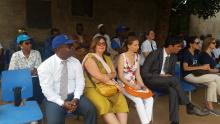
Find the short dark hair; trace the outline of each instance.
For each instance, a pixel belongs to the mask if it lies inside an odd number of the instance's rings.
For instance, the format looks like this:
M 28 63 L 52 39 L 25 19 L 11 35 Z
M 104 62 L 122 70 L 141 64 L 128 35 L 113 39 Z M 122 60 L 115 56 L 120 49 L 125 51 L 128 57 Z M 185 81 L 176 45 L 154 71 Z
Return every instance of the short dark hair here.
M 152 30 L 155 34 L 155 31 L 153 29 L 149 29 L 148 31 L 147 29 L 146 35 L 148 36 Z
M 196 36 L 191 36 L 187 39 L 187 43 L 186 47 L 189 48 L 191 43 L 192 45 L 198 37 Z
M 167 38 L 165 42 L 164 47 L 168 47 L 170 45 L 174 45 L 182 43 L 182 41 L 179 36 L 171 36 Z
M 60 32 L 58 28 L 52 28 L 50 31 L 50 32 L 52 36 L 54 32 L 58 32 L 59 33 Z

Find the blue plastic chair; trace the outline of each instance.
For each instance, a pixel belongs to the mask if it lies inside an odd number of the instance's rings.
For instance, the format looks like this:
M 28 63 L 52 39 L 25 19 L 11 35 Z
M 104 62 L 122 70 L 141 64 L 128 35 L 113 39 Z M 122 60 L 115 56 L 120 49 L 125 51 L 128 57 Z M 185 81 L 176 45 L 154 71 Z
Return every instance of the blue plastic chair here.
M 16 87 L 21 87 L 21 95 L 22 99 L 26 99 L 32 97 L 33 94 L 32 79 L 30 71 L 26 69 L 23 69 L 19 70 L 15 70 L 3 71 L 2 74 L 2 101 L 5 102 L 13 102 L 14 100 L 14 93 L 13 89 Z M 41 120 L 43 117 L 41 110 L 36 101 L 27 101 L 21 106 L 15 106 L 14 103 L 11 103 L 3 105 L 0 106 L 0 124 L 23 124 L 35 121 Z
M 176 64 L 175 71 L 176 75 L 180 80 L 181 85 L 184 91 L 189 93 L 189 99 L 191 102 L 192 97 L 191 99 L 191 92 L 197 88 L 194 86 L 194 85 L 187 82 L 182 79 L 182 77 L 180 67 L 180 63 L 177 62 Z

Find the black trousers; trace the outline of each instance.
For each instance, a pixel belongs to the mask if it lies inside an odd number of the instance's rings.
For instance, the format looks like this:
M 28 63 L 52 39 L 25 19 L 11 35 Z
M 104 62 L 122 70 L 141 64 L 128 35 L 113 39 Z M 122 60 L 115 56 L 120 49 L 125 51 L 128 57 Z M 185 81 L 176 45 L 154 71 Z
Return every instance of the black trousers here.
M 154 78 L 149 80 L 145 80 L 145 85 L 152 89 L 156 89 L 168 94 L 169 96 L 169 113 L 170 121 L 179 122 L 179 104 L 185 105 L 190 103 L 188 98 L 182 88 L 180 84 L 180 80 L 177 77 L 173 76 L 164 77 L 160 76 L 162 77 Z
M 45 97 L 42 92 L 40 85 L 39 78 L 37 77 L 32 77 L 33 91 L 33 96 L 26 100 L 36 100 L 40 106 L 43 100 L 44 98 L 45 100 Z

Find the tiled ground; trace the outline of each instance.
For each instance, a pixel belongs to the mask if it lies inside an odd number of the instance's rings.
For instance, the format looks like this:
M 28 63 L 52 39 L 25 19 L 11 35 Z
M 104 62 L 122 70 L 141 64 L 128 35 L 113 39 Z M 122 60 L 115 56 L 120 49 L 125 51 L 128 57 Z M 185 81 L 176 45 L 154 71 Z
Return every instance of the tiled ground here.
M 180 112 L 180 124 L 220 124 L 220 116 L 211 115 L 203 117 L 199 117 L 194 115 L 187 115 L 185 110 L 185 106 L 181 106 L 180 109 L 179 114 Z M 163 96 L 159 97 L 155 100 L 154 113 L 153 123 L 151 124 L 169 124 L 168 115 L 168 100 L 167 96 Z M 198 89 L 198 90 L 192 93 L 192 99 L 193 103 L 201 107 L 204 107 L 204 90 L 202 89 Z M 128 124 L 140 124 L 140 122 L 135 109 L 131 106 L 130 109 L 128 120 Z M 74 118 L 69 118 L 67 119 L 66 120 L 67 124 L 83 124 L 82 118 L 80 121 L 78 121 Z M 98 124 L 105 124 L 100 118 Z M 220 105 L 216 105 L 218 104 L 215 105 L 216 109 L 220 110 Z
M 154 110 L 154 116 L 152 124 L 169 124 L 168 115 L 168 100 L 167 96 L 161 96 L 155 99 Z M 200 117 L 192 115 L 187 115 L 185 110 L 185 106 L 181 106 L 180 109 L 180 124 L 220 124 L 220 116 L 209 115 L 209 116 L 204 117 Z M 200 106 L 200 107 L 204 107 L 204 90 L 202 89 L 200 89 L 192 93 L 192 99 L 193 103 Z M 131 103 L 130 107 L 130 111 L 128 117 L 128 124 L 140 124 L 140 122 L 136 111 L 133 105 Z M 80 120 L 78 120 L 74 117 L 70 117 L 66 119 L 66 124 L 83 124 L 83 121 L 81 117 Z M 98 123 L 99 124 L 105 124 L 101 118 L 99 116 Z M 220 105 L 215 104 L 216 109 L 220 110 Z

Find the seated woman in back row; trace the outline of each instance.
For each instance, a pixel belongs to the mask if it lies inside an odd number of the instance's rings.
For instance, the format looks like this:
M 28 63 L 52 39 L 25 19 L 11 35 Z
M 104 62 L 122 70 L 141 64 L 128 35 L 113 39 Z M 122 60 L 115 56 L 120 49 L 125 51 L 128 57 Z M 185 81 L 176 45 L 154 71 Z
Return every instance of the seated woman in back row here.
M 31 73 L 32 77 L 33 76 L 32 80 L 33 84 L 33 97 L 29 98 L 29 100 L 37 100 L 37 101 L 40 105 L 41 103 L 44 98 L 44 94 L 43 96 L 41 88 L 39 84 L 39 80 L 37 76 L 38 74 L 37 69 L 38 67 L 41 63 L 41 57 L 40 52 L 37 51 L 32 49 L 31 37 L 25 34 L 22 34 L 17 37 L 16 41 L 19 46 L 21 50 L 14 53 L 12 55 L 9 66 L 9 70 L 24 69 L 29 69 Z
M 102 36 L 98 36 L 94 38 L 91 45 L 90 50 L 91 53 L 87 54 L 82 63 L 83 66 L 85 70 L 84 71 L 85 78 L 86 82 L 85 90 L 85 94 L 90 101 L 95 105 L 99 115 L 101 115 L 106 123 L 109 124 L 127 124 L 127 116 L 128 108 L 126 100 L 123 94 L 119 92 L 118 93 L 116 89 L 116 93 L 110 96 L 106 96 L 100 93 L 97 89 L 97 85 L 101 83 L 104 84 L 108 84 L 109 87 L 117 85 L 114 82 L 114 78 L 116 77 L 116 73 L 112 62 L 109 56 L 106 56 L 105 54 L 107 46 L 106 45 L 106 41 L 104 37 Z

